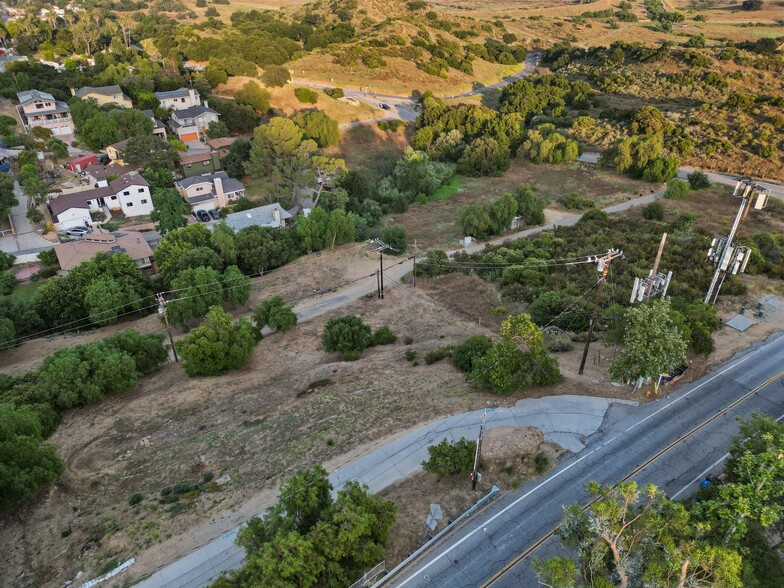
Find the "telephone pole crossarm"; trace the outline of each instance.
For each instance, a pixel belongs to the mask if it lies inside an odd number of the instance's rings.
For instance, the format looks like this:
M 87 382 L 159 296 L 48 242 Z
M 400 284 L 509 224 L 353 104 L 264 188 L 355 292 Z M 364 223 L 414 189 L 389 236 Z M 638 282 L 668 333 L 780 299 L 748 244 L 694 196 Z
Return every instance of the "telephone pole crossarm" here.
M 622 256 L 623 252 L 619 250 L 609 249 L 606 255 L 597 259 L 597 269 L 600 273 L 599 287 L 594 307 L 590 319 L 588 333 L 584 349 L 578 374 L 582 375 L 583 373 L 592 337 L 594 326 L 599 312 L 601 298 L 610 264 L 612 260 Z

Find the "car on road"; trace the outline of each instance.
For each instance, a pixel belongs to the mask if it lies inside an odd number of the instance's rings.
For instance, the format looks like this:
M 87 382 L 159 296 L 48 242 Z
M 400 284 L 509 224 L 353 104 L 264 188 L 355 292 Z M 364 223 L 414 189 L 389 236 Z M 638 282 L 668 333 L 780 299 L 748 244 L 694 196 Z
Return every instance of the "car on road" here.
M 200 210 L 196 212 L 199 220 L 206 223 L 210 221 L 210 215 L 204 210 Z
M 390 110 L 391 108 L 389 104 L 383 103 L 379 103 L 379 107 L 385 110 Z
M 217 220 L 218 219 L 220 218 L 220 214 L 218 210 L 214 209 L 210 209 L 212 210 L 209 210 L 209 214 L 212 218 Z
M 80 226 L 75 226 L 70 228 L 65 231 L 66 234 L 72 236 L 82 236 L 92 232 L 92 228 Z

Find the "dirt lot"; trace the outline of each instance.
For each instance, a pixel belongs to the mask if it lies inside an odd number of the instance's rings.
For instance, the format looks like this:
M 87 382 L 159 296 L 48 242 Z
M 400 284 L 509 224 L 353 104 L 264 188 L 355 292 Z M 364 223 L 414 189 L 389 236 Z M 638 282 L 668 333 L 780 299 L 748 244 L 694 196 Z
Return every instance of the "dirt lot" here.
M 462 178 L 461 186 L 456 195 L 448 199 L 420 205 L 414 203 L 407 212 L 388 219 L 388 223 L 399 223 L 405 227 L 411 242 L 415 240 L 420 249 L 449 246 L 454 247 L 463 236 L 459 223 L 462 206 L 476 202 L 494 200 L 504 193 L 511 192 L 521 183 L 531 184 L 539 195 L 549 202 L 547 223 L 581 212 L 566 210 L 557 200 L 569 192 L 576 192 L 585 198 L 593 199 L 599 207 L 605 207 L 657 189 L 655 185 L 611 173 L 586 164 L 576 163 L 561 166 L 534 164 L 522 159 L 514 159 L 510 168 L 502 177 Z

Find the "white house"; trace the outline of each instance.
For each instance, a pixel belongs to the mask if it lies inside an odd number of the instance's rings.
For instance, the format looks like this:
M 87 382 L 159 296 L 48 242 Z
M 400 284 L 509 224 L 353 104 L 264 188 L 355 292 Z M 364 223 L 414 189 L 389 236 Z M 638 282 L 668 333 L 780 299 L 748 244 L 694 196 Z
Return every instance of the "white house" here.
M 207 210 L 223 208 L 245 194 L 244 184 L 234 178 L 230 178 L 225 171 L 212 174 L 189 177 L 174 183 L 184 200 L 195 210 Z
M 26 132 L 35 127 L 43 127 L 51 130 L 54 136 L 74 134 L 74 126 L 70 114 L 70 109 L 67 103 L 56 100 L 51 94 L 35 90 L 16 93 L 20 104 L 17 108 Z
M 159 101 L 162 108 L 166 109 L 170 108 L 176 110 L 181 110 L 201 105 L 201 101 L 199 92 L 192 88 L 185 88 L 183 87 L 172 91 L 156 92 L 155 95 Z
M 198 141 L 207 141 L 206 133 L 210 122 L 219 122 L 220 114 L 207 106 L 196 105 L 185 109 L 172 111 L 169 123 L 173 131 L 181 141 L 185 142 Z
M 110 182 L 106 180 L 99 180 L 95 188 L 73 192 L 61 195 L 49 203 L 49 208 L 52 214 L 52 218 L 64 229 L 79 225 L 86 226 L 91 225 L 90 212 L 104 209 L 120 211 L 128 217 L 147 215 L 153 211 L 153 207 L 149 184 L 142 176 L 135 174 L 126 174 Z
M 236 232 L 251 226 L 257 226 L 275 228 L 282 228 L 286 226 L 286 221 L 293 216 L 288 212 L 278 203 L 272 204 L 238 212 L 227 215 L 224 222 Z

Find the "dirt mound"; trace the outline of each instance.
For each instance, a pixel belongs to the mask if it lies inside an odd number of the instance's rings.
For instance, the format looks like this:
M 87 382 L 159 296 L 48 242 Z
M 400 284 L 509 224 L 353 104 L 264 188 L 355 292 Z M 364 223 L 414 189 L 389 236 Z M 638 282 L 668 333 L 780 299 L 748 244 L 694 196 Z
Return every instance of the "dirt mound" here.
M 485 435 L 482 444 L 482 462 L 488 472 L 496 472 L 510 468 L 518 469 L 525 465 L 533 459 L 539 451 L 544 439 L 542 431 L 536 427 L 520 426 L 503 426 L 489 430 Z

